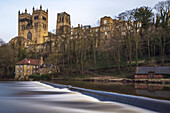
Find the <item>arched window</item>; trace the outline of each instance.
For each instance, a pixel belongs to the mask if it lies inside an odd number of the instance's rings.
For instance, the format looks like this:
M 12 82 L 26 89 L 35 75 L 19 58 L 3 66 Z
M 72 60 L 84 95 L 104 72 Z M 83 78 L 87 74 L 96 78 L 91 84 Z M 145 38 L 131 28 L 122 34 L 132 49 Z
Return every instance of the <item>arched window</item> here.
M 32 33 L 29 31 L 27 35 L 27 39 L 32 40 Z

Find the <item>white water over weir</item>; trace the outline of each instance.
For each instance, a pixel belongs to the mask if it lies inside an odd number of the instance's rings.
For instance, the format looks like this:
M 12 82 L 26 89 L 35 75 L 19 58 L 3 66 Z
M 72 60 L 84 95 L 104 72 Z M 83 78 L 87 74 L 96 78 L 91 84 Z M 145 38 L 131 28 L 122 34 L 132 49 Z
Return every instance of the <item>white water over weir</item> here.
M 29 82 L 17 82 L 11 81 L 13 82 L 0 82 L 0 113 L 115 113 L 113 112 L 120 113 L 150 113 L 155 111 L 148 110 L 141 108 L 116 102 L 108 99 L 112 96 L 108 94 L 108 97 L 100 92 L 92 90 L 83 89 L 74 87 L 71 87 L 67 88 L 68 86 L 59 85 L 51 83 Z M 169 101 L 164 101 L 166 102 L 162 102 L 170 105 Z M 105 101 L 101 101 L 103 97 Z M 166 112 L 167 108 L 165 107 L 166 110 L 162 112 Z M 83 94 L 83 93 L 87 93 L 88 95 Z M 145 104 L 147 103 L 142 103 Z

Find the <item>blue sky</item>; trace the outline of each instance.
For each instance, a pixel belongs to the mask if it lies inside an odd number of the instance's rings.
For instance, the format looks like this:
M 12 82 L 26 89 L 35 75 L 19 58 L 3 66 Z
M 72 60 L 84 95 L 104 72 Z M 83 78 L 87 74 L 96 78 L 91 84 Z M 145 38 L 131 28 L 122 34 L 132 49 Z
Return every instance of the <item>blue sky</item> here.
M 0 38 L 7 42 L 18 34 L 18 11 L 24 12 L 26 7 L 28 11 L 31 15 L 33 6 L 36 8 L 34 9 L 39 9 L 39 8 L 41 4 L 43 9 L 48 9 L 49 14 L 48 18 L 49 25 L 47 30 L 51 31 L 56 28 L 56 23 L 57 13 L 63 12 L 64 11 L 70 14 L 71 16 L 71 25 L 75 27 L 79 24 L 88 25 L 92 25 L 96 24 L 99 19 L 104 16 L 110 16 L 113 18 L 123 11 L 133 9 L 137 7 L 143 6 L 147 6 L 152 7 L 160 1 L 163 1 L 161 0 L 0 0 L 0 16 L 1 14 L 0 21 Z

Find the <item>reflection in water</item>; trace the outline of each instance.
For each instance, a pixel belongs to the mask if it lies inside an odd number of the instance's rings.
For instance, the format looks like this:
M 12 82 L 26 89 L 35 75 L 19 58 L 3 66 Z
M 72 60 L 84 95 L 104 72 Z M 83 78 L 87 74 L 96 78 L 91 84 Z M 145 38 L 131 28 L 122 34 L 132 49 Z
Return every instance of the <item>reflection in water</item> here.
M 158 84 L 157 85 L 143 84 L 135 84 L 135 89 L 146 89 L 150 91 L 161 90 L 163 90 L 163 86 Z
M 80 93 L 71 91 L 65 88 L 63 89 L 56 88 L 37 82 L 0 82 L 0 113 L 105 113 L 109 112 L 110 113 L 115 112 L 122 113 L 126 112 L 133 113 L 143 113 L 152 112 L 147 110 L 127 105 L 114 102 L 104 102 L 89 96 L 84 95 Z
M 142 84 L 135 84 L 136 93 L 140 95 L 148 96 L 153 97 L 161 98 L 168 99 L 170 100 L 170 89 L 169 91 L 170 87 L 169 89 L 168 86 L 158 85 Z
M 112 92 L 120 93 L 124 94 L 137 95 L 149 97 L 154 98 L 168 100 L 170 100 L 170 85 L 153 84 L 126 84 L 122 83 L 106 82 L 96 82 L 80 81 L 51 81 L 49 82 L 59 83 L 57 84 L 71 85 L 76 87 L 80 87 L 90 89 L 105 91 Z M 150 94 L 151 93 L 153 94 Z

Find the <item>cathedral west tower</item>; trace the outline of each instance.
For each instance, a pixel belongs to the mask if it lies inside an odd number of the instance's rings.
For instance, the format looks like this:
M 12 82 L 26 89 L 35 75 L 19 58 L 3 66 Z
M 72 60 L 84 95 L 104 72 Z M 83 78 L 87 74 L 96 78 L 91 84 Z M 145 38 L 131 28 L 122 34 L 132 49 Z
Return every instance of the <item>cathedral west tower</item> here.
M 33 45 L 34 44 L 40 44 L 44 43 L 44 39 L 43 37 L 48 35 L 48 10 L 44 11 L 43 9 L 42 11 L 42 7 L 41 5 L 39 10 L 35 10 L 33 6 L 33 10 L 32 15 L 31 15 L 27 13 L 27 9 L 26 8 L 24 13 L 20 13 L 20 10 L 18 13 L 18 36 L 24 37 L 25 38 L 31 41 Z

